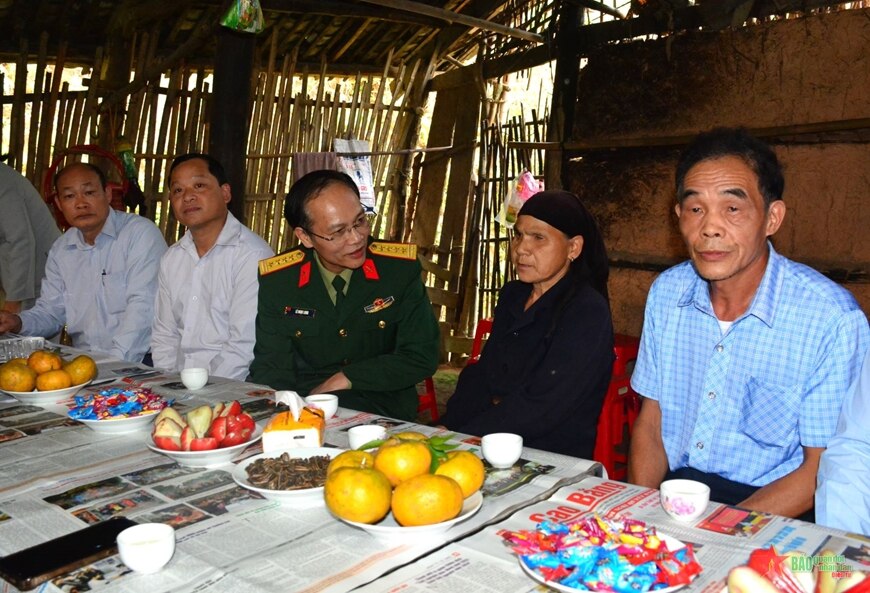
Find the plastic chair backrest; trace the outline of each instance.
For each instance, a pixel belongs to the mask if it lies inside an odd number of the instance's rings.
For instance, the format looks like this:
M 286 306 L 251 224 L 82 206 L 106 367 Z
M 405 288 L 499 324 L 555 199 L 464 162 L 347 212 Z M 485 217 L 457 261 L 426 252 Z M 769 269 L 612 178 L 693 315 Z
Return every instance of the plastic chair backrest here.
M 487 336 L 491 333 L 493 322 L 493 318 L 483 318 L 478 321 L 473 340 L 471 354 L 466 364 L 473 364 L 478 362 L 483 346 L 485 336 Z

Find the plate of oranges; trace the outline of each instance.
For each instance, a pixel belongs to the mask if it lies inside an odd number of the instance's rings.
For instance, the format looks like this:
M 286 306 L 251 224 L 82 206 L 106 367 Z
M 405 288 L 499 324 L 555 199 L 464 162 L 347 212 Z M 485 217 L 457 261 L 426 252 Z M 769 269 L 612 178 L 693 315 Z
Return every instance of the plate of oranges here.
M 37 405 L 57 403 L 66 400 L 90 383 L 97 375 L 97 368 L 94 360 L 86 355 L 80 355 L 71 360 L 65 361 L 58 353 L 48 350 L 36 350 L 26 358 L 14 358 L 0 366 L 0 390 L 23 403 Z

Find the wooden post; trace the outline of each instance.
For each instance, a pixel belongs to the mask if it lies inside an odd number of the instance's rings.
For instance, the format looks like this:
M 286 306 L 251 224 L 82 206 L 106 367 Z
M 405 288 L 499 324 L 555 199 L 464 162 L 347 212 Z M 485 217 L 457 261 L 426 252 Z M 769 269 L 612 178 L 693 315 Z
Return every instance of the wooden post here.
M 248 119 L 255 36 L 234 32 L 220 26 L 217 35 L 217 47 L 214 76 L 214 88 L 210 112 L 209 153 L 223 164 L 232 190 L 233 198 L 229 205 L 230 211 L 244 224 Z
M 574 115 L 576 108 L 577 87 L 579 71 L 578 61 L 580 36 L 579 31 L 580 8 L 576 4 L 567 2 L 562 5 L 559 15 L 558 33 L 556 37 L 558 53 L 556 63 L 550 125 L 548 127 L 548 140 L 562 142 L 571 139 L 573 135 Z M 564 153 L 560 151 L 546 154 L 545 180 L 547 189 L 567 188 L 568 184 Z

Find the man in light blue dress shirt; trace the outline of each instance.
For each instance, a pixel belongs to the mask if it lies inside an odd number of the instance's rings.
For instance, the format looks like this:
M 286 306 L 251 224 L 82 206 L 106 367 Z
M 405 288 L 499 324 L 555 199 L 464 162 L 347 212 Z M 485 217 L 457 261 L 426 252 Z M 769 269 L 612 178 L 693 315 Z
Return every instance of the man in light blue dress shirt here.
M 768 240 L 781 226 L 787 209 L 782 199 L 784 181 L 778 159 L 769 147 L 741 130 L 717 129 L 699 136 L 684 150 L 677 167 L 677 217 L 691 260 L 666 271 L 653 283 L 647 302 L 639 356 L 631 383 L 645 399 L 632 436 L 628 480 L 656 489 L 665 478 L 690 478 L 709 484 L 712 500 L 781 515 L 811 519 L 818 462 L 835 430 L 844 395 L 857 374 L 870 338 L 866 317 L 850 293 L 812 269 L 779 255 Z
M 861 374 L 846 396 L 835 436 L 829 441 L 827 450 L 822 455 L 818 479 L 818 488 L 816 494 L 816 507 L 817 523 L 870 536 L 870 351 L 864 361 Z
M 149 348 L 159 261 L 167 246 L 154 222 L 140 216 L 112 210 L 103 172 L 88 163 L 74 163 L 64 168 L 55 175 L 56 203 L 72 227 L 53 244 L 49 253 L 40 296 L 33 308 L 18 315 L 0 313 L 0 332 L 10 331 L 30 335 L 49 337 L 56 335 L 65 324 L 75 347 L 133 362 L 141 362 Z

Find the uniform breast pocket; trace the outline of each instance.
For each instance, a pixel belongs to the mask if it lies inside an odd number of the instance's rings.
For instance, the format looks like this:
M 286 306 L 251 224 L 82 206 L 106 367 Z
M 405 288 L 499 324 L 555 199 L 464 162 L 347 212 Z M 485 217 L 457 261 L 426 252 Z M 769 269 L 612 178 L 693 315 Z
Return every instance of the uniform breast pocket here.
M 312 317 L 306 317 L 289 315 L 285 315 L 281 323 L 282 333 L 293 342 L 303 343 L 317 337 L 320 333 L 320 324 Z
M 766 383 L 752 376 L 745 387 L 746 391 L 741 403 L 739 426 L 739 430 L 754 441 L 767 448 L 785 448 L 791 446 L 793 437 L 797 430 L 801 399 L 801 391 L 799 386 L 783 386 Z
M 390 345 L 394 343 L 399 321 L 400 312 L 397 304 L 393 303 L 392 305 L 373 312 L 366 312 L 361 320 L 362 328 L 367 338 L 381 344 Z
M 110 314 L 119 314 L 126 310 L 127 304 L 127 286 L 126 279 L 123 274 L 111 273 L 101 276 L 107 308 Z

